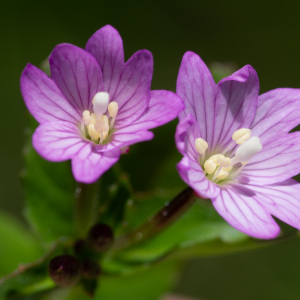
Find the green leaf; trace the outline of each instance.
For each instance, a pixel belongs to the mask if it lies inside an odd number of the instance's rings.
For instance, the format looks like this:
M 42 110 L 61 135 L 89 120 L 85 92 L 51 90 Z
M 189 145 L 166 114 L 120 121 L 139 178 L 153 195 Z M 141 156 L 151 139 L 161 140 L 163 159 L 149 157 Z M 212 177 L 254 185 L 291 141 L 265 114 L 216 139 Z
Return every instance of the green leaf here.
M 0 213 L 0 255 L 1 259 L 0 270 L 0 277 L 13 271 L 21 263 L 27 263 L 38 258 L 42 252 L 38 240 L 28 231 L 26 229 L 23 224 L 20 223 L 11 216 L 7 215 L 3 213 Z
M 98 300 L 118 300 L 123 299 L 146 300 L 156 300 L 171 288 L 178 274 L 178 270 L 181 265 L 177 262 L 164 262 L 149 269 L 145 269 L 133 275 L 125 276 L 106 276 L 100 277 L 98 289 L 94 299 Z M 68 297 L 59 299 L 72 300 L 86 300 L 91 299 L 84 293 L 82 288 L 77 287 L 69 293 Z M 52 296 L 55 293 L 62 293 L 60 292 L 54 292 L 42 300 L 47 300 L 58 299 Z
M 67 253 L 69 247 L 73 244 L 71 240 L 65 239 L 61 239 L 61 241 L 52 244 L 47 253 L 42 256 L 38 259 L 33 262 L 20 266 L 13 272 L 5 276 L 0 279 L 0 299 L 11 300 L 23 299 L 23 297 L 28 295 L 46 291 L 55 287 L 54 283 L 50 278 L 48 273 L 48 269 L 49 261 L 54 257 L 62 253 Z M 22 250 L 21 246 L 18 248 Z
M 26 202 L 26 215 L 27 219 L 31 225 L 44 241 L 51 241 L 55 240 L 61 236 L 65 236 L 72 235 L 74 231 L 73 218 L 73 213 L 74 195 L 76 188 L 76 183 L 72 176 L 70 162 L 56 163 L 50 162 L 43 159 L 36 153 L 31 144 L 31 137 L 33 130 L 28 129 L 28 143 L 24 150 L 26 169 L 23 173 L 23 179 Z M 31 116 L 31 128 L 35 128 L 37 124 Z

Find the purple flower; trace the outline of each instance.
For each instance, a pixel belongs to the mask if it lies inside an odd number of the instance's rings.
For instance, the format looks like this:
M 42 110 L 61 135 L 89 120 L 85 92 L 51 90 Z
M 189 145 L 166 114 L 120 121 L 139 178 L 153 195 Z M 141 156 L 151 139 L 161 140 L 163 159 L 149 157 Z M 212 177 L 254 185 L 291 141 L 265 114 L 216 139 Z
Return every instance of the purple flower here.
M 272 215 L 300 230 L 300 184 L 291 178 L 300 172 L 300 132 L 288 133 L 300 122 L 300 89 L 282 88 L 270 91 L 259 96 L 259 83 L 256 71 L 249 64 L 216 84 L 204 62 L 195 53 L 187 52 L 183 58 L 177 81 L 177 94 L 184 100 L 185 108 L 179 115 L 180 122 L 177 128 L 176 137 L 177 146 L 183 157 L 177 167 L 181 177 L 190 186 L 203 198 L 210 198 L 216 210 L 227 222 L 237 229 L 253 237 L 268 239 L 276 237 L 280 230 Z
M 33 135 L 33 146 L 40 155 L 48 160 L 57 162 L 71 159 L 73 173 L 76 180 L 81 182 L 88 183 L 94 182 L 97 178 L 118 161 L 122 150 L 135 143 L 152 139 L 154 134 L 147 130 L 164 124 L 175 118 L 183 107 L 182 100 L 172 92 L 161 90 L 150 91 L 150 87 L 153 70 L 153 62 L 151 53 L 146 50 L 137 51 L 125 64 L 122 39 L 117 31 L 112 26 L 107 25 L 96 32 L 88 41 L 85 50 L 69 44 L 61 44 L 55 47 L 49 58 L 51 78 L 33 65 L 28 64 L 21 75 L 21 91 L 28 109 L 40 124 Z

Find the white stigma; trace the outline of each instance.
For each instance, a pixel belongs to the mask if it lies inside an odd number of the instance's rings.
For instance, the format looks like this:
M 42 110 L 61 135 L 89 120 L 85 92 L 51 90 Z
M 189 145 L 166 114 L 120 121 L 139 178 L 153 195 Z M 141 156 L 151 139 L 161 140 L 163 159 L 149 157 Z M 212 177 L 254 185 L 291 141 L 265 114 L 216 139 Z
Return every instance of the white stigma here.
M 252 137 L 237 148 L 237 149 L 234 156 L 231 161 L 231 165 L 233 165 L 239 162 L 247 162 L 253 158 L 253 156 L 261 150 L 262 150 L 262 145 L 261 145 L 259 137 Z
M 198 153 L 202 155 L 203 154 L 204 154 L 208 147 L 208 143 L 203 139 L 201 138 L 197 138 L 195 141 L 195 147 Z
M 106 92 L 98 92 L 94 97 L 92 101 L 93 105 L 93 109 L 97 120 L 101 119 L 102 116 L 106 111 L 108 107 L 109 99 L 109 94 Z

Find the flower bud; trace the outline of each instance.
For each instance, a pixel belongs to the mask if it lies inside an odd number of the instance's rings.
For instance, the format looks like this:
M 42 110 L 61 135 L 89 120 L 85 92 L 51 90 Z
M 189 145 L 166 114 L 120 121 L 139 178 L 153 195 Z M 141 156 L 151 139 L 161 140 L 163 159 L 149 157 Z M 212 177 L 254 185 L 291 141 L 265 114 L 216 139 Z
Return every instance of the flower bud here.
M 89 259 L 87 259 L 83 261 L 82 266 L 82 271 L 83 277 L 85 277 L 87 279 L 97 279 L 100 275 L 101 271 L 100 267 L 98 263 Z
M 75 284 L 79 281 L 81 272 L 81 264 L 78 259 L 70 255 L 60 255 L 50 260 L 49 267 L 49 272 L 50 276 L 55 283 L 56 285 L 65 287 L 67 286 L 71 286 Z
M 91 247 L 96 251 L 99 252 L 103 252 L 107 250 L 111 245 L 113 241 L 113 237 L 114 238 L 112 229 L 108 226 L 104 224 L 100 223 L 98 223 L 91 228 L 88 235 L 88 239 Z

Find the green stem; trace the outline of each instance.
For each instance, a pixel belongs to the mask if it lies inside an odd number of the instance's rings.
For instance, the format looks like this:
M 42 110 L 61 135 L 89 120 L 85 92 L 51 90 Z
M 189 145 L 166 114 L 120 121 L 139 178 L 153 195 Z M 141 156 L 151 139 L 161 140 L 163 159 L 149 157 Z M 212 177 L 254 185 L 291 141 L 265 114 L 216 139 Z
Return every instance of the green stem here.
M 96 218 L 97 212 L 97 199 L 96 194 L 97 188 L 97 183 L 90 184 L 86 184 L 80 183 L 76 190 L 75 197 L 75 228 L 77 237 L 81 238 L 85 237 L 88 231 L 94 223 Z
M 120 250 L 121 248 L 125 248 L 144 241 L 157 234 L 170 225 L 189 209 L 195 201 L 196 198 L 193 190 L 189 187 L 187 188 L 174 198 L 169 204 L 164 207 L 143 224 L 139 227 L 126 235 L 117 238 L 113 246 L 113 250 Z

